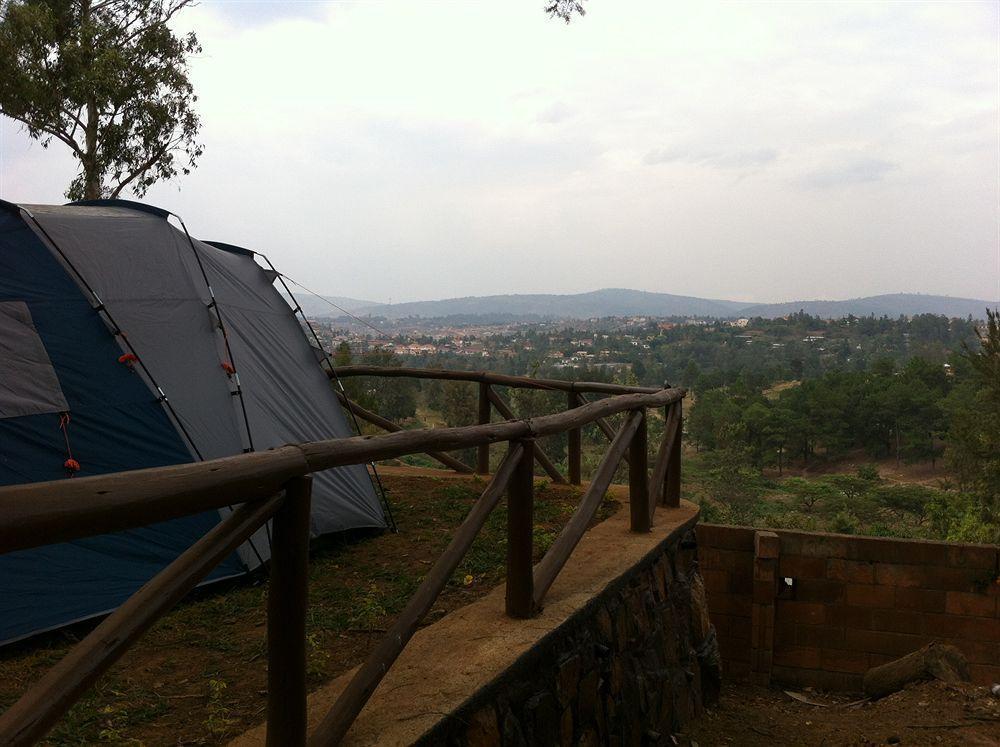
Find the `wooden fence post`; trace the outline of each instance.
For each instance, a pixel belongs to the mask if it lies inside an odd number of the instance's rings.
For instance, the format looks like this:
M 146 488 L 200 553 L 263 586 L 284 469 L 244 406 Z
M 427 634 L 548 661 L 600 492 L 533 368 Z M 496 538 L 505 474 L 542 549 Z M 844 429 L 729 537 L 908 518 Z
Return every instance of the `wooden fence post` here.
M 534 612 L 533 561 L 533 487 L 534 440 L 527 439 L 520 442 L 524 449 L 517 467 L 508 486 L 508 505 L 507 528 L 508 533 L 506 599 L 506 613 L 513 618 L 530 618 Z M 511 442 L 512 449 L 515 442 Z
M 664 505 L 668 507 L 678 507 L 680 503 L 681 479 L 681 453 L 683 425 L 682 403 L 679 401 L 665 408 L 668 418 L 670 407 L 677 407 L 675 436 L 672 443 L 665 479 L 664 492 Z
M 273 519 L 267 613 L 268 688 L 266 744 L 270 747 L 304 745 L 306 740 L 306 616 L 308 600 L 308 558 L 312 475 L 292 478 L 286 485 L 285 499 Z
M 633 532 L 645 533 L 651 530 L 651 518 L 648 473 L 648 458 L 647 417 L 644 409 L 636 412 L 641 413 L 641 419 L 630 443 L 628 455 L 629 475 L 630 526 Z
M 569 482 L 574 485 L 580 485 L 582 481 L 582 428 L 575 428 L 568 431 L 568 454 L 567 458 Z M 579 395 L 572 391 L 567 394 L 567 409 L 573 409 L 579 407 L 581 403 Z
M 482 425 L 489 424 L 491 419 L 490 384 L 482 381 L 479 385 L 478 412 L 478 424 Z M 488 474 L 490 469 L 489 458 L 489 444 L 483 444 L 478 447 L 476 473 L 483 475 Z

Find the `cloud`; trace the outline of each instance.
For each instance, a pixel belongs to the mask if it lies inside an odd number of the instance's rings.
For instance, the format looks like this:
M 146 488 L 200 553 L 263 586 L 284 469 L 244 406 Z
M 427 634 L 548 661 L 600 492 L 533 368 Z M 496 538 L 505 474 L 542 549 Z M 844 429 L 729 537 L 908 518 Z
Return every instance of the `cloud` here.
M 190 63 L 207 150 L 193 174 L 153 188 L 146 199 L 182 214 L 193 232 L 268 251 L 282 269 L 333 295 L 402 300 L 520 291 L 574 292 L 612 285 L 704 296 L 781 300 L 805 297 L 854 297 L 897 289 L 985 298 L 1000 296 L 997 162 L 1000 76 L 996 3 L 720 4 L 602 1 L 570 26 L 550 23 L 535 3 L 287 2 L 205 0 L 175 17 L 178 31 L 196 30 L 205 51 Z M 31 202 L 59 202 L 76 166 L 59 142 L 44 150 L 8 121 L 0 126 L 0 196 Z
M 240 29 L 265 26 L 277 22 L 295 19 L 322 20 L 329 11 L 329 5 L 318 0 L 297 0 L 293 2 L 270 2 L 266 0 L 208 0 L 204 5 L 209 12 L 218 16 L 220 20 Z
M 544 109 L 537 115 L 537 122 L 544 124 L 558 124 L 572 117 L 576 111 L 575 108 L 561 101 L 556 101 Z
M 688 152 L 679 148 L 670 149 L 656 149 L 648 151 L 643 160 L 646 165 L 656 165 L 677 162 L 681 162 L 719 169 L 731 169 L 740 170 L 765 166 L 779 158 L 779 152 L 773 148 L 764 148 L 749 150 Z
M 797 181 L 801 186 L 814 189 L 829 189 L 882 181 L 888 174 L 900 168 L 898 163 L 875 158 L 856 157 L 837 164 L 815 170 L 802 175 Z

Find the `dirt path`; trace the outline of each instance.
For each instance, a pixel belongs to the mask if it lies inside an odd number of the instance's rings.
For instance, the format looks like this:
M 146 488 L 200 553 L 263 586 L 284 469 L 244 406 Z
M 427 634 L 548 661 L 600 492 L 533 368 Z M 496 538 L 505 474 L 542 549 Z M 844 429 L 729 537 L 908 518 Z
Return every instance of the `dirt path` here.
M 917 684 L 877 702 L 857 703 L 857 697 L 801 692 L 808 699 L 829 705 L 824 707 L 798 702 L 779 690 L 729 682 L 724 688 L 720 703 L 705 714 L 686 735 L 676 737 L 679 744 L 712 747 L 719 745 L 761 746 L 788 745 L 941 745 L 1000 746 L 1000 698 L 991 695 L 987 688 L 929 682 Z

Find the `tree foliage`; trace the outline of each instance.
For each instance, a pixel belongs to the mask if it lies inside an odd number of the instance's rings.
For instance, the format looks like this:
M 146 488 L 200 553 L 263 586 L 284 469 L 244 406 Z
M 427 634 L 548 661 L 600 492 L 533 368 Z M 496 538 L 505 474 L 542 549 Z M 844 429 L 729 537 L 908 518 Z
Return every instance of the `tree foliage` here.
M 957 535 L 969 536 L 971 530 L 979 529 L 973 538 L 983 541 L 1000 541 L 1000 315 L 995 311 L 989 313 L 985 333 L 979 333 L 979 350 L 967 349 L 963 357 L 969 368 L 970 378 L 949 397 L 950 419 L 947 460 L 956 474 L 962 492 L 966 494 L 968 514 L 954 530 Z
M 545 7 L 545 12 L 551 17 L 560 19 L 568 24 L 577 13 L 582 17 L 586 15 L 586 11 L 583 4 L 586 0 L 547 0 Z
M 46 147 L 55 139 L 68 147 L 81 168 L 65 193 L 69 199 L 118 197 L 126 188 L 139 197 L 158 181 L 189 173 L 203 151 L 196 139 L 201 122 L 193 107 L 197 99 L 188 76 L 188 57 L 202 51 L 194 33 L 176 36 L 167 23 L 194 0 L 11 0 L 3 6 L 0 35 L 0 112 L 22 124 L 29 135 Z

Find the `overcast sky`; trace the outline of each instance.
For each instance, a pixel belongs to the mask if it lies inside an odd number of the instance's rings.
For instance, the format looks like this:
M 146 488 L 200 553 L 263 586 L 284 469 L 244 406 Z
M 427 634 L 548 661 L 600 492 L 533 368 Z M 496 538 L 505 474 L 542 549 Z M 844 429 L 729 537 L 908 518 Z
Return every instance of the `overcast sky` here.
M 509 292 L 575 292 L 614 287 L 753 301 L 845 298 L 889 292 L 918 292 L 1000 299 L 1000 6 L 997 2 L 716 4 L 587 0 L 588 14 L 567 26 L 544 16 L 541 0 L 470 2 L 254 2 L 204 0 L 178 20 L 198 33 L 205 52 L 192 63 L 206 151 L 193 175 L 152 189 L 145 200 L 181 214 L 193 234 L 262 250 L 288 275 L 324 293 L 393 302 Z M 0 124 L 0 197 L 17 202 L 59 202 L 75 168 L 58 142 L 45 151 L 7 119 Z

